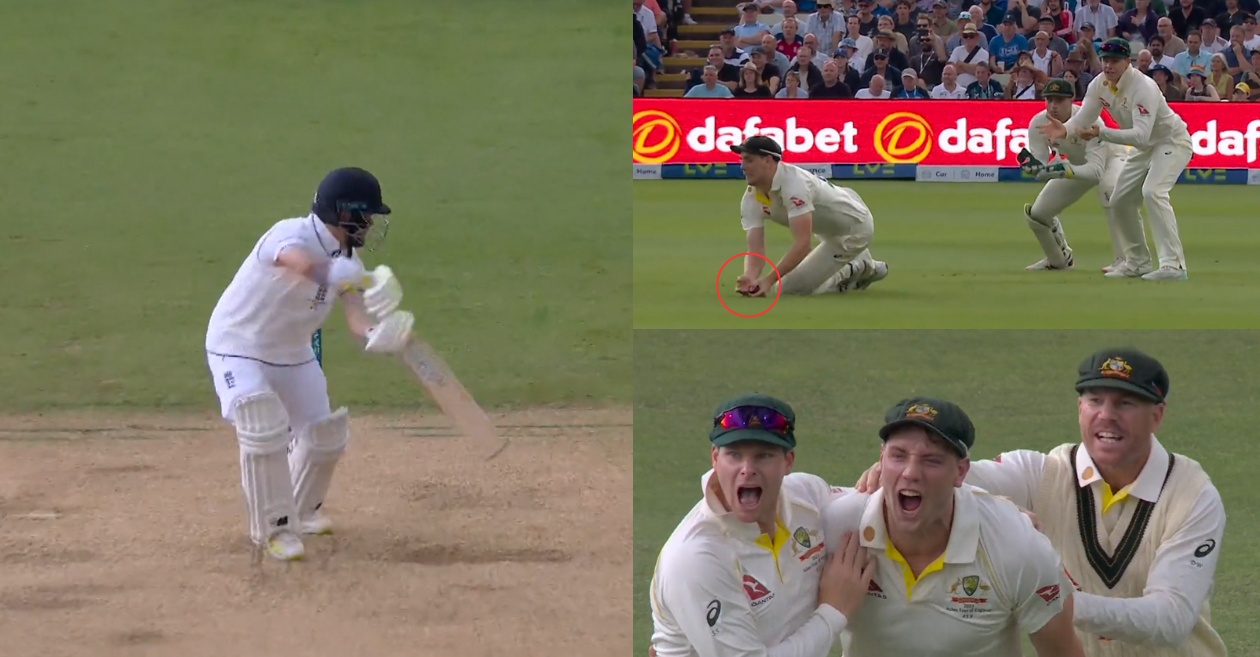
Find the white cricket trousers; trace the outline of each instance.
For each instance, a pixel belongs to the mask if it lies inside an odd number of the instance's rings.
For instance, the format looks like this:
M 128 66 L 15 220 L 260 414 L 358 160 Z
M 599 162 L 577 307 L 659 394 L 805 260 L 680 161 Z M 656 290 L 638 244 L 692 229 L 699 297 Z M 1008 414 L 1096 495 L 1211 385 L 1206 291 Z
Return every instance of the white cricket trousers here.
M 802 261 L 796 268 L 782 278 L 782 293 L 792 295 L 809 295 L 814 293 L 821 285 L 851 262 L 864 261 L 869 265 L 872 258 L 868 248 L 873 238 L 873 225 L 871 220 L 858 225 L 854 233 L 840 237 L 820 237 L 820 242 Z M 771 290 L 770 297 L 775 294 Z
M 1031 210 L 1031 215 L 1046 222 L 1053 220 L 1084 196 L 1090 189 L 1097 188 L 1100 204 L 1105 210 L 1115 258 L 1122 258 L 1135 269 L 1149 265 L 1151 258 L 1141 217 L 1137 212 L 1121 218 L 1113 209 L 1116 185 L 1127 160 L 1124 155 L 1108 160 L 1101 179 L 1097 181 L 1076 179 L 1059 179 L 1048 181 L 1034 201 Z
M 292 432 L 297 434 L 314 422 L 331 414 L 326 378 L 318 362 L 314 360 L 298 365 L 273 365 L 249 358 L 208 354 L 208 364 L 220 403 L 223 417 L 231 423 L 231 409 L 236 400 L 247 395 L 268 391 L 275 392 L 286 409 Z
M 1193 155 L 1192 144 L 1188 141 L 1158 143 L 1148 149 L 1131 149 L 1126 162 L 1119 175 L 1112 201 L 1118 220 L 1126 224 L 1139 222 L 1138 213 L 1140 207 L 1145 207 L 1160 266 L 1169 266 L 1186 270 L 1186 263 L 1175 214 L 1170 201 L 1170 193 L 1178 178 L 1188 165 Z

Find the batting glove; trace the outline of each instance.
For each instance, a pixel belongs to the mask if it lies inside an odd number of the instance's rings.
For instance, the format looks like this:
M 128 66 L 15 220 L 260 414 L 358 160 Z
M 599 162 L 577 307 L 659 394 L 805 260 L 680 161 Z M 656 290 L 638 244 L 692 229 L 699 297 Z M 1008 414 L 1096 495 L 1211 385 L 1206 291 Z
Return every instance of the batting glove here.
M 400 282 L 388 266 L 380 265 L 372 272 L 371 277 L 374 283 L 364 293 L 364 305 L 366 310 L 376 317 L 382 319 L 394 312 L 400 305 L 402 298 L 402 291 Z
M 1017 160 L 1022 170 L 1029 175 L 1035 175 L 1044 165 L 1025 147 L 1017 156 Z
M 402 351 L 410 339 L 415 315 L 406 311 L 397 311 L 392 313 L 375 326 L 367 330 L 367 342 L 365 346 L 366 351 L 376 353 L 396 353 Z
M 1066 162 L 1061 162 L 1041 167 L 1040 171 L 1035 175 L 1038 181 L 1046 181 L 1056 179 L 1070 179 L 1074 178 L 1074 172 L 1070 164 Z

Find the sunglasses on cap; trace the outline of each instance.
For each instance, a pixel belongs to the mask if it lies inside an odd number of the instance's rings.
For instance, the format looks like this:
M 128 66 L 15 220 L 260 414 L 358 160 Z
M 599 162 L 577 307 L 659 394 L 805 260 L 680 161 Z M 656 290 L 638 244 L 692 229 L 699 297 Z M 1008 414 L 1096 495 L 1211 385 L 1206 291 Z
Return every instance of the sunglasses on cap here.
M 1114 43 L 1106 42 L 1099 47 L 1099 52 L 1103 54 L 1114 54 L 1114 55 L 1127 57 L 1130 53 L 1127 53 L 1122 45 Z
M 793 423 L 783 414 L 772 408 L 757 406 L 740 406 L 723 412 L 714 419 L 714 426 L 727 430 L 752 429 L 761 429 L 784 436 L 793 430 Z

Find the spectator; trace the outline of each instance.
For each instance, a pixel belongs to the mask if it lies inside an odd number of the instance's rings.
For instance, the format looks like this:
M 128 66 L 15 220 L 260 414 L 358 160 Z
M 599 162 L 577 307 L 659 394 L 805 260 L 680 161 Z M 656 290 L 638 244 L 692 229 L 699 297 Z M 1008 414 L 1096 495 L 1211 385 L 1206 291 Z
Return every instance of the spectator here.
M 1242 72 L 1236 81 L 1246 83 L 1250 89 L 1260 91 L 1260 48 L 1255 48 L 1250 53 L 1250 69 Z
M 1140 39 L 1143 45 L 1158 33 L 1158 23 L 1159 17 L 1151 6 L 1151 0 L 1136 0 L 1134 8 L 1125 11 L 1119 18 L 1117 30 L 1117 35 L 1125 39 L 1132 41 Z
M 913 12 L 913 4 L 912 0 L 897 0 L 895 5 L 894 24 L 892 29 L 903 37 L 905 45 L 907 46 L 916 40 L 917 27 L 917 19 Z M 907 55 L 911 54 L 907 48 Z
M 915 71 L 925 94 L 929 92 L 930 88 L 941 82 L 943 69 L 948 58 L 941 45 L 941 39 L 935 38 L 937 48 L 923 51 L 918 55 L 911 58 L 909 67 Z
M 1175 34 L 1184 40 L 1191 31 L 1198 30 L 1202 22 L 1207 16 L 1205 10 L 1195 5 L 1195 0 L 1179 0 L 1178 7 L 1169 6 L 1168 17 L 1171 21 Z
M 1081 89 L 1084 90 L 1096 75 L 1090 69 L 1087 58 L 1079 51 L 1074 49 L 1065 62 L 1065 67 L 1064 74 L 1071 72 L 1081 84 Z
M 1044 84 L 1038 82 L 1038 71 L 1035 67 L 1025 64 L 1020 64 L 1015 68 L 1007 85 L 1005 94 L 1007 100 L 1042 100 L 1041 91 Z
M 1159 17 L 1163 17 L 1167 15 L 1167 4 L 1168 0 L 1160 0 L 1152 3 L 1152 7 L 1156 12 Z M 1123 4 L 1122 11 L 1118 10 L 1118 13 L 1122 13 L 1135 7 L 1135 0 L 1125 0 Z M 1112 0 L 1115 5 L 1118 0 Z
M 1143 49 L 1138 54 L 1134 65 L 1138 70 L 1144 74 L 1149 74 L 1149 70 L 1153 64 L 1151 52 L 1149 50 Z
M 1096 54 L 1101 43 L 1101 39 L 1096 36 L 1096 32 L 1092 23 L 1085 23 L 1080 26 L 1080 30 L 1078 34 L 1078 41 L 1089 45 Z
M 833 57 L 833 61 L 837 64 L 839 79 L 847 85 L 852 90 L 856 90 L 861 88 L 861 69 L 856 68 L 851 62 L 849 57 L 851 50 L 845 47 L 840 47 Z
M 980 0 L 978 5 L 972 5 L 973 10 L 978 6 L 980 11 L 979 21 L 978 25 L 990 26 L 999 24 L 1003 19 L 1007 12 L 1001 7 L 995 4 L 993 0 Z M 973 18 L 978 18 L 972 13 Z M 992 33 L 988 37 L 992 38 Z
M 1173 72 L 1167 67 L 1163 65 L 1152 65 L 1148 74 L 1153 80 L 1155 80 L 1162 94 L 1168 102 L 1179 102 L 1184 100 L 1184 90 L 1173 82 Z
M 1255 33 L 1257 24 L 1255 16 L 1251 14 L 1247 14 L 1243 19 L 1244 37 L 1244 46 L 1249 49 L 1260 48 L 1260 34 Z
M 883 31 L 878 33 L 875 39 L 877 51 L 884 51 L 888 53 L 889 57 L 889 66 L 900 70 L 908 65 L 908 57 L 904 52 L 895 47 L 896 41 L 896 33 L 889 31 Z
M 633 62 L 633 97 L 642 97 L 645 89 L 646 81 L 646 72 L 638 63 L 638 59 L 636 56 Z
M 1063 7 L 1062 0 L 1044 0 L 1042 17 L 1052 17 L 1055 21 L 1055 34 L 1065 40 L 1070 45 L 1077 43 L 1078 35 L 1077 25 L 1084 25 L 1076 22 L 1074 14 Z
M 1032 59 L 1033 66 L 1042 72 L 1048 77 L 1060 77 L 1064 67 L 1063 60 L 1059 54 L 1049 48 L 1050 36 L 1047 32 L 1038 32 L 1034 39 L 1035 47 L 1029 53 Z
M 1007 13 L 1007 18 L 1002 19 L 1002 25 L 998 25 L 998 36 L 988 40 L 990 45 L 987 49 L 989 53 L 989 66 L 1000 74 L 1006 69 L 1016 67 L 1016 59 L 1018 55 L 1028 49 L 1028 39 L 1018 32 L 1016 24 L 1016 16 Z
M 834 11 L 833 0 L 820 0 L 817 4 L 817 11 L 809 16 L 805 23 L 804 34 L 808 35 L 812 34 L 817 38 L 818 44 L 817 52 L 833 52 L 839 40 L 839 35 L 842 30 L 842 20 Z
M 852 99 L 854 95 L 853 90 L 841 81 L 839 67 L 834 61 L 828 61 L 822 65 L 823 82 L 810 88 L 809 93 L 811 99 Z
M 709 51 L 706 65 L 714 67 L 717 72 L 717 80 L 731 91 L 738 85 L 740 77 L 740 67 L 727 63 L 720 46 L 712 46 Z M 693 70 L 691 78 L 688 82 L 688 89 L 693 86 L 703 84 L 703 68 Z
M 988 39 L 983 33 L 979 31 L 979 26 L 972 21 L 970 12 L 961 12 L 959 15 L 959 32 L 948 39 L 946 45 L 946 49 L 951 52 L 960 47 L 967 45 L 966 38 L 964 31 L 969 25 L 975 31 L 976 39 L 972 44 L 982 48 L 987 54 Z
M 1175 64 L 1175 58 L 1166 53 L 1165 46 L 1165 41 L 1162 36 L 1157 35 L 1148 42 L 1146 50 L 1150 53 L 1153 65 L 1161 65 L 1170 68 Z
M 825 58 L 830 51 L 825 51 L 820 49 L 819 45 L 818 36 L 811 34 L 805 34 L 803 47 L 809 47 L 814 54 L 821 60 Z
M 1229 73 L 1236 78 L 1240 76 L 1243 70 L 1242 65 L 1247 63 L 1248 57 L 1247 51 L 1244 45 L 1244 28 L 1240 25 L 1234 25 L 1230 30 L 1230 43 L 1228 48 L 1223 51 L 1227 64 Z
M 795 18 L 788 18 L 783 21 L 782 27 L 783 31 L 779 34 L 776 44 L 776 50 L 785 56 L 789 61 L 796 57 L 799 49 L 804 44 L 804 38 L 798 33 L 799 23 Z
M 1171 19 L 1162 16 L 1157 22 L 1157 36 L 1162 37 L 1164 44 L 1162 50 L 1163 54 L 1173 57 L 1186 49 L 1185 43 L 1173 30 Z M 1149 39 L 1146 47 L 1150 47 Z
M 642 27 L 650 50 L 654 48 L 660 52 L 664 52 L 659 33 L 657 20 L 653 11 L 649 8 L 644 6 L 644 0 L 632 0 L 634 13 L 634 16 Z
M 809 94 L 800 84 L 800 76 L 798 72 L 793 70 L 786 74 L 784 87 L 779 90 L 775 97 L 781 99 L 809 99 Z
M 1045 0 L 1035 0 L 1031 9 L 1027 0 L 1007 0 L 1008 11 L 1003 17 L 1009 16 L 1014 19 L 1018 34 L 1023 35 L 1027 38 L 1027 34 L 1036 30 L 1039 18 L 1042 14 L 1041 6 Z M 994 37 L 998 30 L 998 24 L 995 24 Z
M 1240 82 L 1234 86 L 1232 102 L 1254 102 L 1260 99 L 1260 89 L 1251 87 L 1249 84 Z
M 719 84 L 717 68 L 712 65 L 707 65 L 703 68 L 701 84 L 693 86 L 685 93 L 684 98 L 733 98 L 734 96 L 730 88 L 723 84 Z
M 991 100 L 1004 98 L 1004 90 L 998 82 L 992 79 L 992 71 L 989 65 L 976 65 L 975 74 L 976 80 L 966 87 L 966 98 L 976 100 Z
M 902 34 L 894 29 L 894 19 L 889 16 L 880 16 L 878 19 L 878 30 L 877 35 L 882 35 L 886 34 L 892 40 L 884 47 L 894 48 L 903 54 L 908 60 L 909 50 L 907 38 Z M 904 68 L 904 61 L 901 67 Z
M 894 99 L 926 99 L 930 98 L 929 93 L 922 87 L 921 80 L 913 69 L 907 68 L 902 71 L 901 76 L 902 84 L 890 97 Z
M 797 60 L 789 69 L 789 71 L 794 70 L 799 72 L 806 87 L 812 89 L 814 85 L 821 83 L 823 79 L 822 72 L 818 66 L 813 63 L 814 52 L 809 46 L 803 46 L 798 53 Z
M 1224 100 L 1229 98 L 1234 86 L 1233 76 L 1229 74 L 1227 61 L 1225 55 L 1221 53 L 1217 53 L 1212 56 L 1212 60 L 1208 75 L 1208 83 L 1215 88 L 1219 97 Z
M 936 35 L 930 18 L 925 14 L 917 17 L 915 35 L 908 45 L 910 49 L 906 52 L 912 59 L 921 54 L 925 49 L 937 51 L 939 56 L 945 57 L 945 40 Z
M 1073 46 L 1057 34 L 1054 19 L 1047 16 L 1042 16 L 1037 22 L 1038 31 L 1043 31 L 1052 36 L 1048 47 L 1061 55 L 1062 59 L 1066 60 Z
M 747 2 L 742 5 L 741 20 L 732 28 L 735 34 L 736 46 L 746 49 L 760 44 L 762 35 L 770 34 L 770 26 L 759 21 L 759 10 L 755 3 Z
M 1073 89 L 1073 98 L 1076 100 L 1082 100 L 1087 86 L 1082 84 L 1079 76 L 1071 70 L 1068 69 L 1064 71 L 1063 79 L 1071 84 Z
M 968 12 L 971 18 L 970 22 L 974 24 L 981 35 L 982 46 L 986 48 L 989 40 L 996 36 L 997 33 L 995 27 L 990 25 L 986 20 L 984 12 L 979 5 L 972 5 Z
M 724 60 L 729 64 L 739 67 L 747 63 L 748 59 L 747 53 L 736 46 L 735 31 L 728 27 L 720 31 L 718 45 L 722 52 Z
M 859 30 L 861 34 L 873 38 L 878 30 L 878 18 L 873 12 L 874 4 L 873 0 L 857 0 L 858 11 L 856 15 L 859 21 Z
M 799 16 L 797 12 L 797 4 L 792 0 L 784 0 L 782 7 L 782 17 L 778 23 L 772 27 L 772 35 L 778 39 L 783 33 L 784 24 L 788 19 L 792 19 L 796 21 L 796 27 L 798 31 L 802 30 L 807 16 Z
M 954 48 L 950 55 L 948 63 L 953 64 L 957 75 L 957 82 L 964 87 L 977 80 L 973 72 L 977 63 L 987 63 L 989 59 L 989 53 L 979 45 L 979 34 L 973 24 L 967 24 L 962 30 L 963 44 Z
M 675 5 L 675 15 L 681 14 L 680 23 L 687 25 L 696 25 L 697 23 L 690 14 L 693 0 L 681 0 L 681 2 Z
M 1210 54 L 1214 54 L 1222 52 L 1229 47 L 1229 41 L 1220 36 L 1220 29 L 1216 20 L 1211 18 L 1206 18 L 1201 25 L 1202 41 L 1202 48 Z
M 1105 4 L 1098 0 L 1087 0 L 1077 8 L 1075 16 L 1075 23 L 1079 25 L 1090 23 L 1097 29 L 1098 35 L 1103 38 L 1110 38 L 1115 36 L 1118 23 L 1118 16 L 1110 4 Z
M 967 94 L 966 87 L 958 84 L 957 73 L 954 65 L 948 64 L 943 68 L 942 75 L 942 82 L 934 87 L 931 91 L 930 95 L 932 99 L 965 99 Z
M 855 16 L 849 16 L 846 20 L 846 30 L 844 38 L 841 42 L 842 46 L 846 40 L 854 42 L 848 47 L 855 47 L 857 51 L 856 56 L 850 57 L 856 61 L 866 62 L 869 58 L 875 48 L 873 38 L 862 34 L 860 30 L 860 20 Z
M 1214 86 L 1207 84 L 1207 74 L 1205 68 L 1201 66 L 1191 66 L 1187 77 L 1189 81 L 1185 94 L 1185 101 L 1195 101 L 1220 102 L 1220 97 Z
M 735 98 L 773 98 L 773 94 L 768 86 L 762 81 L 761 74 L 755 65 L 750 62 L 741 68 L 740 84 L 732 91 Z
M 948 41 L 949 37 L 959 32 L 960 29 L 958 25 L 948 11 L 948 6 L 944 0 L 934 0 L 931 18 L 933 29 L 935 33 Z
M 790 59 L 777 49 L 778 42 L 773 36 L 765 35 L 762 41 L 761 47 L 766 56 L 767 63 L 773 64 L 780 73 L 785 72 L 790 65 Z
M 856 98 L 861 99 L 888 99 L 892 96 L 890 90 L 886 88 L 885 79 L 882 75 L 877 74 L 871 77 L 868 87 L 858 91 Z
M 1246 13 L 1243 9 L 1240 8 L 1238 0 L 1224 0 L 1224 11 L 1218 14 L 1214 19 L 1222 29 L 1227 29 L 1236 25 L 1241 25 L 1242 20 Z
M 745 66 L 750 66 L 757 71 L 762 84 L 768 87 L 771 98 L 777 92 L 782 82 L 782 72 L 773 64 L 767 62 L 767 52 L 760 46 L 756 46 L 750 49 L 750 62 Z
M 1187 50 L 1174 57 L 1173 70 L 1181 80 L 1186 80 L 1191 68 L 1197 67 L 1206 70 L 1211 61 L 1211 54 L 1202 49 L 1202 37 L 1199 31 L 1191 31 L 1186 37 Z
M 878 75 L 882 76 L 885 80 L 892 79 L 900 79 L 900 70 L 889 65 L 889 52 L 882 50 L 876 50 L 872 57 L 872 64 L 863 72 L 861 88 L 868 87 L 873 76 Z

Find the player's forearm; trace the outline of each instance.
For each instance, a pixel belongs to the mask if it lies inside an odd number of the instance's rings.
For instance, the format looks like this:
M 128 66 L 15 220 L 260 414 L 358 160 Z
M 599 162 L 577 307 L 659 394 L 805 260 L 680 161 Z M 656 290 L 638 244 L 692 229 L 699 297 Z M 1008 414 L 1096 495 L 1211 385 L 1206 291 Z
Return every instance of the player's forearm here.
M 1099 137 L 1102 141 L 1116 144 L 1127 145 L 1142 148 L 1149 146 L 1151 130 L 1149 126 L 1136 126 L 1132 128 L 1124 129 L 1116 129 L 1104 127 L 1099 131 Z
M 763 270 L 766 260 L 762 257 L 757 256 L 765 256 L 765 250 L 764 229 L 757 228 L 749 231 L 747 238 L 747 242 L 748 252 L 755 255 L 746 255 L 744 261 L 744 271 L 745 275 L 751 278 L 756 278 L 760 276 Z
M 783 256 L 777 264 L 778 275 L 782 277 L 787 275 L 799 265 L 809 253 L 811 247 L 810 243 L 807 239 L 806 241 L 796 241 Z
M 1111 598 L 1079 592 L 1075 593 L 1075 605 L 1074 622 L 1078 629 L 1103 637 L 1135 644 L 1153 646 L 1174 646 L 1182 644 L 1190 635 L 1196 620 L 1196 614 L 1188 602 L 1174 593 L 1159 591 L 1136 598 Z

